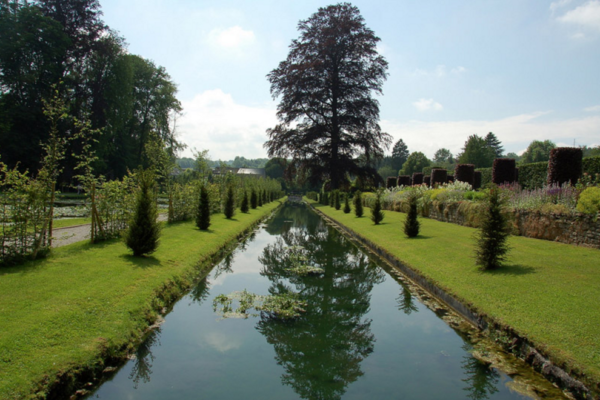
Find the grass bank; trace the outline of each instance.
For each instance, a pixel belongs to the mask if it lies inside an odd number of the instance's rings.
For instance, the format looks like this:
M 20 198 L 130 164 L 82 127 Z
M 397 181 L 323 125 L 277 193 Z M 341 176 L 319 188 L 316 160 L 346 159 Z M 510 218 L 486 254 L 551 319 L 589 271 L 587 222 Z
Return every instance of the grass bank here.
M 82 242 L 53 250 L 48 258 L 9 268 L 0 269 L 0 399 L 44 398 L 49 389 L 58 391 L 57 398 L 67 397 L 77 381 L 83 379 L 93 379 L 93 373 L 105 369 L 104 361 L 122 358 L 157 316 L 157 311 L 169 303 L 194 282 L 200 273 L 199 269 L 206 268 L 213 256 L 281 204 L 276 201 L 245 214 L 239 212 L 229 221 L 221 214 L 213 215 L 209 232 L 198 231 L 192 222 L 164 225 L 158 250 L 150 257 L 134 258 L 121 241 L 111 241 L 94 245 Z
M 420 236 L 413 239 L 407 239 L 403 233 L 403 225 L 406 214 L 387 211 L 381 225 L 373 225 L 368 207 L 363 218 L 356 218 L 353 213 L 346 214 L 331 207 L 310 202 L 320 211 L 382 248 L 402 262 L 415 270 L 477 312 L 485 314 L 503 326 L 512 328 L 517 334 L 528 339 L 557 365 L 581 380 L 593 391 L 600 392 L 600 313 L 597 308 L 600 301 L 600 250 L 520 237 L 510 237 L 509 244 L 511 248 L 506 266 L 496 271 L 482 272 L 474 264 L 474 239 L 475 229 L 422 218 Z

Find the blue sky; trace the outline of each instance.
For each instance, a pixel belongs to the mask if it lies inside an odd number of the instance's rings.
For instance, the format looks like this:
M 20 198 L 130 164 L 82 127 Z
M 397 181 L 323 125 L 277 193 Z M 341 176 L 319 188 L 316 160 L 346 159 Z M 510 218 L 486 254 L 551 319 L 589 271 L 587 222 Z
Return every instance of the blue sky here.
M 507 151 L 522 152 L 532 140 L 552 140 L 559 145 L 600 145 L 600 0 L 407 1 L 370 1 L 352 1 L 361 12 L 366 24 L 381 40 L 379 49 L 389 63 L 389 76 L 383 87 L 384 96 L 378 96 L 382 128 L 397 140 L 402 138 L 411 151 L 421 151 L 430 157 L 442 146 L 458 153 L 469 135 L 495 132 Z M 189 146 L 181 155 L 191 155 L 191 149 L 208 149 L 211 158 L 228 160 L 238 155 L 248 158 L 265 157 L 265 130 L 276 123 L 275 113 L 277 101 L 272 99 L 266 75 L 286 58 L 291 40 L 298 37 L 297 24 L 324 6 L 336 3 L 323 1 L 259 0 L 222 1 L 182 0 L 100 0 L 106 24 L 126 38 L 129 50 L 165 67 L 178 87 L 185 113 L 177 121 L 178 138 Z

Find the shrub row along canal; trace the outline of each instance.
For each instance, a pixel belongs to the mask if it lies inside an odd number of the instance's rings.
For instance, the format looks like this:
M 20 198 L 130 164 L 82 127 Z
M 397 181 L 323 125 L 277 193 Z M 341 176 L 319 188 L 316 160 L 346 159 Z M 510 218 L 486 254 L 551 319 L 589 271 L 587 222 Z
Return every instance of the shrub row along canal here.
M 244 242 L 174 307 L 162 326 L 152 331 L 129 362 L 91 395 L 95 399 L 174 399 L 197 398 L 224 399 L 341 399 L 390 398 L 415 399 L 493 399 L 560 398 L 562 393 L 522 364 L 497 351 L 466 324 L 386 266 L 379 264 L 303 205 L 286 205 L 262 228 Z

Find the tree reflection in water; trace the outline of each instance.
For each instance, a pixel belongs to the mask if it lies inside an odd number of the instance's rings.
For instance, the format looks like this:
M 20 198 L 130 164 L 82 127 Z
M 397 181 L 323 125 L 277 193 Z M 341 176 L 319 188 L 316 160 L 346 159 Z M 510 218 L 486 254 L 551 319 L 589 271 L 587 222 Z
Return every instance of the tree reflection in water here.
M 152 373 L 152 362 L 154 362 L 154 357 L 151 351 L 155 345 L 160 345 L 160 336 L 161 332 L 160 328 L 153 329 L 146 338 L 138 347 L 135 354 L 135 358 L 133 367 L 128 378 L 133 380 L 135 389 L 137 389 L 140 381 L 144 383 L 150 382 L 150 376 Z
M 498 386 L 500 378 L 500 374 L 495 370 L 478 360 L 469 353 L 462 358 L 461 366 L 466 376 L 462 381 L 469 385 L 462 389 L 467 393 L 467 398 L 474 400 L 485 400 L 490 398 L 494 393 L 498 392 Z M 464 344 L 463 348 L 467 353 L 471 347 L 469 344 Z
M 402 292 L 396 300 L 398 304 L 398 309 L 403 312 L 407 315 L 409 315 L 413 312 L 418 312 L 418 307 L 415 302 L 414 297 L 409 289 L 404 283 L 400 282 L 399 283 L 402 289 Z
M 275 294 L 290 291 L 298 292 L 308 304 L 306 314 L 294 321 L 288 322 L 262 317 L 256 327 L 274 347 L 278 364 L 282 365 L 285 371 L 281 382 L 292 387 L 303 399 L 340 399 L 345 392 L 347 386 L 363 375 L 359 364 L 373 351 L 375 339 L 370 329 L 371 321 L 363 318 L 370 308 L 370 293 L 374 285 L 384 280 L 384 272 L 341 235 L 337 231 L 331 230 L 316 215 L 302 211 L 305 224 L 301 229 L 289 224 L 281 227 L 281 236 L 276 243 L 265 248 L 259 260 L 263 265 L 261 273 L 272 282 L 269 292 Z M 321 267 L 325 272 L 320 276 L 299 276 L 290 274 L 285 248 L 289 246 L 303 246 L 307 251 L 309 265 Z

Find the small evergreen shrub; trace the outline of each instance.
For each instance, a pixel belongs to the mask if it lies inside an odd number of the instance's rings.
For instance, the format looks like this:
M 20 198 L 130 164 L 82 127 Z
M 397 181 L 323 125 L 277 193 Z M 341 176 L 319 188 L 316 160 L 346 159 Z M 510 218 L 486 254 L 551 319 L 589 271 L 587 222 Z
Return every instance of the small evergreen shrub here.
M 404 225 L 404 233 L 410 238 L 418 236 L 420 228 L 420 224 L 418 220 L 417 201 L 417 197 L 415 194 L 411 194 L 408 199 L 409 208 L 406 219 Z
M 209 193 L 207 188 L 203 185 L 200 189 L 200 193 L 197 212 L 196 215 L 196 226 L 201 230 L 207 230 L 210 225 L 210 209 L 211 209 Z
M 431 176 L 429 175 L 425 175 L 427 176 L 423 176 L 423 183 L 428 186 L 431 186 Z
M 397 178 L 395 177 L 387 177 L 386 182 L 386 187 L 389 189 L 397 186 Z
M 231 219 L 233 216 L 235 212 L 235 200 L 233 188 L 231 185 L 228 187 L 224 208 L 224 214 L 227 219 Z
M 574 186 L 582 175 L 583 169 L 583 165 L 582 161 L 583 157 L 583 152 L 581 148 L 567 147 L 553 148 L 550 153 L 550 158 L 548 162 L 547 181 L 547 185 L 556 184 L 561 185 L 567 182 Z
M 362 195 L 361 191 L 356 191 L 355 195 L 353 199 L 355 215 L 357 217 L 361 217 L 363 216 L 363 212 Z
M 250 201 L 250 205 L 252 209 L 256 209 L 258 205 L 258 199 L 256 191 L 253 187 L 251 190 Z
M 494 160 L 492 168 L 492 183 L 498 185 L 509 184 L 515 182 L 515 175 L 516 163 L 514 159 L 506 158 L 498 158 Z
M 339 190 L 335 190 L 334 193 L 334 206 L 336 210 L 340 210 L 341 207 L 340 192 Z
M 486 205 L 483 209 L 482 224 L 477 236 L 476 257 L 476 264 L 484 270 L 496 269 L 502 266 L 503 261 L 505 261 L 508 250 L 507 240 L 509 236 L 506 217 L 502 212 L 502 207 L 503 203 L 500 193 L 500 189 L 494 185 L 490 190 Z
M 381 197 L 381 193 L 380 191 L 376 193 L 376 194 L 373 206 L 371 208 L 371 220 L 375 223 L 373 224 L 378 225 L 384 218 L 384 213 L 382 210 Z
M 133 256 L 141 256 L 151 254 L 157 249 L 160 236 L 160 224 L 157 220 L 158 214 L 156 203 L 154 199 L 154 190 L 155 188 L 154 175 L 147 171 L 139 173 L 139 191 L 137 195 L 136 209 L 125 235 L 125 243 L 128 248 L 133 251 Z
M 344 198 L 345 199 L 344 204 L 343 212 L 347 214 L 350 213 L 351 210 L 349 202 L 349 193 L 345 193 Z
M 457 164 L 455 168 L 454 175 L 455 181 L 465 182 L 470 184 L 470 185 L 474 186 L 474 182 L 475 164 Z
M 415 172 L 412 176 L 412 181 L 413 185 L 421 185 L 423 182 L 424 177 L 423 173 L 419 172 Z
M 249 209 L 249 202 L 248 195 L 246 190 L 244 190 L 244 192 L 240 207 L 241 212 L 246 213 L 248 213 Z
M 412 180 L 410 176 L 408 175 L 399 175 L 397 179 L 397 185 L 400 186 L 411 186 L 412 184 Z
M 473 185 L 472 185 L 474 190 L 480 189 L 482 186 L 482 172 L 480 171 L 474 171 L 473 176 Z
M 430 184 L 433 186 L 437 184 L 442 184 L 447 183 L 447 171 L 446 169 L 438 168 L 433 168 L 431 172 Z
M 579 212 L 592 214 L 600 212 L 600 187 L 593 187 L 593 186 L 585 189 L 580 195 L 576 207 Z

